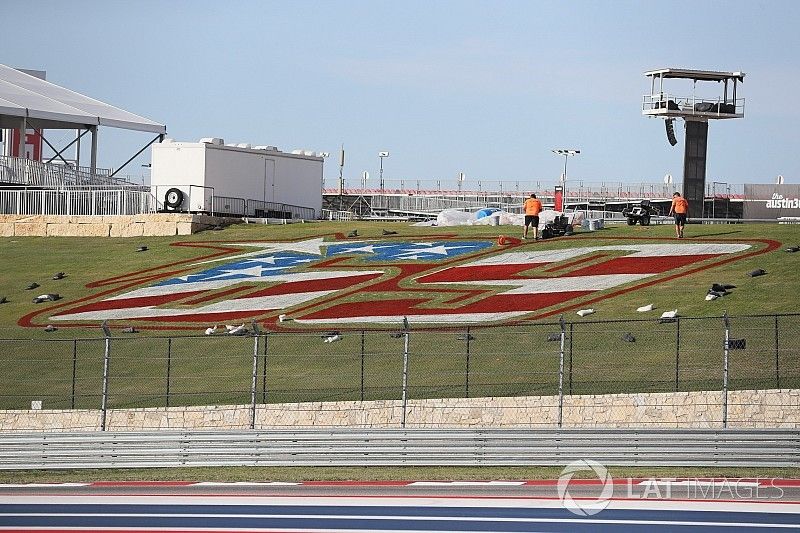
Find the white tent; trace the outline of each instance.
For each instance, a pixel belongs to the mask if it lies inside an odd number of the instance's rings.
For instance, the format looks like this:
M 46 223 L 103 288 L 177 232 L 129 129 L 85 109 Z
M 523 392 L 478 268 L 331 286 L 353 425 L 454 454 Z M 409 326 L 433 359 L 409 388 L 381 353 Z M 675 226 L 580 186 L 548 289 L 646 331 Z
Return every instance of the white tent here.
M 44 129 L 72 129 L 89 131 L 92 135 L 92 169 L 96 168 L 97 134 L 97 126 L 104 126 L 153 133 L 159 136 L 146 146 L 139 153 L 166 133 L 167 126 L 38 78 L 16 69 L 0 64 L 0 128 L 25 130 L 31 127 L 40 131 Z

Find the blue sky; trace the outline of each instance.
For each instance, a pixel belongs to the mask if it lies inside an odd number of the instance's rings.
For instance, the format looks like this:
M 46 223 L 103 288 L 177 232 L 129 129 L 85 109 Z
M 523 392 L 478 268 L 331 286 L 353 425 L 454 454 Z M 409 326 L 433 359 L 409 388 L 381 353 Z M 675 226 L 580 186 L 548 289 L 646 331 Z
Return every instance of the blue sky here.
M 332 187 L 338 174 L 338 148 L 344 143 L 347 156 L 344 174 L 354 186 L 363 170 L 369 171 L 377 186 L 378 151 L 391 151 L 383 170 L 387 181 L 439 180 L 454 189 L 457 174 L 464 171 L 469 185 L 481 181 L 556 182 L 564 161 L 551 153 L 552 148 L 579 148 L 582 154 L 569 160 L 569 177 L 595 183 L 658 181 L 667 173 L 682 177 L 683 125 L 677 126 L 679 145 L 668 145 L 662 121 L 641 116 L 641 98 L 650 88 L 643 71 L 664 67 L 743 71 L 747 76 L 739 94 L 746 98 L 745 119 L 710 123 L 707 181 L 770 183 L 781 173 L 789 184 L 800 182 L 800 112 L 793 89 L 800 86 L 800 1 L 705 1 L 656 3 L 628 1 L 357 1 L 110 1 L 3 2 L 3 36 L 0 64 L 47 71 L 48 80 L 166 124 L 170 138 L 187 141 L 213 136 L 232 142 L 275 145 L 286 151 L 298 148 L 332 152 L 324 173 Z M 118 166 L 150 139 L 146 135 L 105 129 L 101 130 L 100 166 Z M 137 176 L 149 158 L 149 150 L 129 171 Z M 692 88 L 675 83 L 670 92 L 690 92 Z

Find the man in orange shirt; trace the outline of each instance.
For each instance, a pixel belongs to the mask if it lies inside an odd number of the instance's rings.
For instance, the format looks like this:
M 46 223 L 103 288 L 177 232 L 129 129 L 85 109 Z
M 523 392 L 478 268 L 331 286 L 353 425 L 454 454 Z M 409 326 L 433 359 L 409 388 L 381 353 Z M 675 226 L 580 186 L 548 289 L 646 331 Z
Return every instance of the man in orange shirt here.
M 532 224 L 534 235 L 534 239 L 539 240 L 538 232 L 539 220 L 539 215 L 542 209 L 542 205 L 533 192 L 529 198 L 525 200 L 524 204 L 525 216 L 525 222 L 523 238 L 527 240 L 528 227 Z
M 684 237 L 684 226 L 686 222 L 688 214 L 688 203 L 685 198 L 681 197 L 680 193 L 676 192 L 675 191 L 669 213 L 670 216 L 674 213 L 675 220 L 676 234 L 679 239 Z

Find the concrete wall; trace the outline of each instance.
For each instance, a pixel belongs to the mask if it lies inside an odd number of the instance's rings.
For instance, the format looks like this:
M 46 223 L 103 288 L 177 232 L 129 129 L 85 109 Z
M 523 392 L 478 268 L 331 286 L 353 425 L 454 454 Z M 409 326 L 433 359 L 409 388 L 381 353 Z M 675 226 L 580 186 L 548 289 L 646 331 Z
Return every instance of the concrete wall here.
M 563 428 L 722 428 L 722 394 L 719 390 L 698 392 L 564 396 Z M 556 428 L 558 421 L 558 396 L 412 400 L 407 403 L 406 427 L 519 428 Z M 364 402 L 323 402 L 259 405 L 256 410 L 256 427 L 401 427 L 402 403 L 398 400 Z M 108 410 L 107 430 L 178 429 L 244 429 L 250 426 L 251 407 L 247 405 L 232 405 Z M 728 427 L 747 428 L 800 428 L 800 389 L 730 391 L 728 398 Z M 0 410 L 0 431 L 22 431 L 99 430 L 101 425 L 100 410 Z
M 163 213 L 161 214 L 148 214 L 113 216 L 20 215 L 0 215 L 0 237 L 24 237 L 28 236 L 49 237 L 139 237 L 189 235 L 222 224 L 231 224 L 234 219 L 196 215 Z

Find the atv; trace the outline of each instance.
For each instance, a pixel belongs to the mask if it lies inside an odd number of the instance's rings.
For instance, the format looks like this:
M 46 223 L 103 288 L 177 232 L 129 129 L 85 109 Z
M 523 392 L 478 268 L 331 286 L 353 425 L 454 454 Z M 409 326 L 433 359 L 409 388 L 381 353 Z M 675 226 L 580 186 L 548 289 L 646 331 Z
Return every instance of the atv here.
M 573 231 L 573 227 L 569 222 L 567 216 L 562 215 L 560 216 L 556 216 L 554 220 L 550 223 L 545 224 L 545 225 L 541 232 L 542 239 L 546 239 L 559 236 L 572 235 Z
M 660 212 L 657 208 L 651 205 L 649 200 L 642 200 L 638 206 L 623 209 L 622 213 L 627 219 L 627 224 L 631 226 L 636 225 L 637 221 L 641 226 L 646 226 L 650 224 L 652 216 L 659 216 Z

